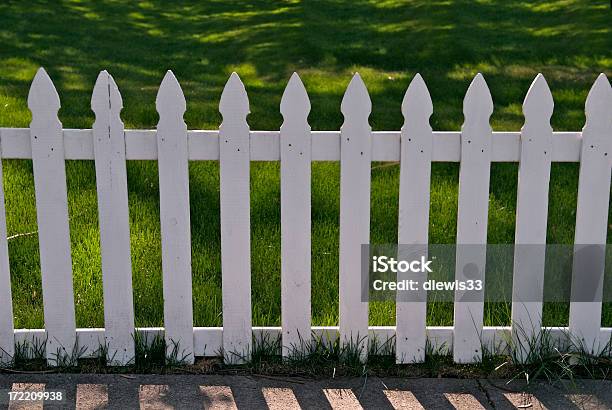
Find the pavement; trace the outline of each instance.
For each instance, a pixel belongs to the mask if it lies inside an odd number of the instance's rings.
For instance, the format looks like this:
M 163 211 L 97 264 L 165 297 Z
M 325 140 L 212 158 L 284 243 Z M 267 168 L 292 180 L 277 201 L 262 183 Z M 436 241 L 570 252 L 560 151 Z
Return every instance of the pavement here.
M 520 391 L 524 386 L 520 384 L 507 385 L 503 380 L 400 378 L 344 378 L 313 380 L 293 377 L 189 375 L 31 374 L 0 374 L 0 408 L 19 409 L 107 409 L 127 409 L 131 408 L 150 409 L 283 409 L 462 409 L 608 409 L 612 408 L 612 381 L 585 381 L 563 388 L 540 382 L 533 384 L 526 393 Z M 62 393 L 62 402 L 9 400 L 8 391 L 16 392 L 37 391 Z M 28 396 L 19 394 L 20 398 Z

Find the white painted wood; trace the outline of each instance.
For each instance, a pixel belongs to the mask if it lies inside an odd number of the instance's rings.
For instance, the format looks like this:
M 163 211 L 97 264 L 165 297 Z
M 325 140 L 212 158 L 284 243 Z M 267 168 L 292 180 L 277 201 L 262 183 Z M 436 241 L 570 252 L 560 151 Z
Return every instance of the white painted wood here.
M 250 352 L 251 331 L 260 335 L 260 328 L 251 328 L 250 279 L 249 161 L 284 159 L 296 151 L 284 145 L 286 138 L 297 138 L 297 132 L 307 132 L 310 158 L 280 161 L 292 171 L 315 160 L 342 161 L 340 297 L 340 334 L 348 341 L 356 328 L 367 336 L 367 304 L 361 301 L 361 289 L 354 263 L 361 264 L 359 245 L 369 241 L 370 160 L 401 161 L 401 189 L 405 194 L 405 181 L 416 184 L 428 170 L 418 165 L 421 160 L 428 168 L 431 161 L 461 161 L 458 233 L 457 279 L 464 279 L 463 264 L 473 262 L 480 276 L 484 272 L 485 248 L 473 251 L 460 245 L 485 244 L 490 161 L 521 161 L 516 238 L 517 245 L 545 244 L 548 181 L 551 161 L 581 161 L 581 170 L 575 241 L 577 249 L 584 244 L 604 245 L 606 240 L 612 141 L 611 88 L 604 74 L 598 78 L 587 100 L 587 121 L 583 132 L 552 133 L 549 122 L 553 101 L 542 77 L 535 80 L 524 106 L 526 121 L 522 133 L 504 132 L 492 133 L 488 122 L 493 106 L 483 77 L 477 75 L 464 100 L 465 123 L 461 132 L 431 132 L 426 121 L 411 121 L 411 116 L 422 118 L 427 103 L 403 110 L 406 123 L 402 132 L 371 132 L 367 119 L 371 108 L 367 91 L 357 75 L 350 84 L 341 107 L 346 119 L 341 131 L 308 132 L 307 110 L 292 104 L 280 108 L 286 120 L 281 131 L 250 132 L 246 120 L 248 100 L 241 82 L 234 74 L 228 83 L 219 108 L 225 118 L 220 131 L 187 131 L 182 118 L 186 103 L 177 82 L 171 98 L 163 100 L 158 131 L 128 130 L 118 152 L 114 151 L 112 136 L 123 134 L 118 109 L 108 88 L 105 98 L 95 99 L 96 93 L 104 95 L 104 86 L 94 91 L 96 123 L 92 130 L 62 130 L 57 115 L 60 101 L 48 76 L 41 69 L 34 80 L 28 103 L 34 115 L 30 129 L 1 129 L 3 158 L 33 158 L 39 223 L 46 325 L 49 335 L 47 354 L 53 360 L 61 344 L 69 354 L 75 334 L 64 159 L 96 159 L 102 236 L 120 239 L 121 235 L 103 233 L 125 224 L 117 222 L 127 216 L 127 206 L 106 208 L 119 218 L 102 211 L 107 197 L 118 199 L 109 183 L 119 181 L 126 172 L 111 165 L 111 161 L 130 159 L 160 159 L 160 189 L 172 194 L 161 193 L 164 264 L 164 292 L 166 304 L 169 295 L 188 306 L 189 319 L 182 308 L 176 310 L 184 321 L 180 328 L 186 344 L 192 343 L 197 332 L 200 342 L 215 344 L 217 332 L 195 331 L 192 326 L 188 181 L 187 160 L 221 160 L 221 178 L 224 308 L 223 346 L 227 352 Z M 584 277 L 583 263 L 574 263 L 573 296 L 586 290 L 594 294 L 596 302 L 573 302 L 570 314 L 570 329 L 582 338 L 584 345 L 594 351 L 610 332 L 600 327 L 603 258 L 588 257 L 595 279 Z M 479 357 L 482 302 L 478 297 L 470 302 L 456 302 L 454 337 L 454 357 L 462 363 Z M 529 300 L 527 292 L 541 292 L 542 265 L 530 261 L 534 255 L 516 250 L 514 301 Z M 416 245 L 419 237 L 426 237 L 426 218 L 415 217 L 424 210 L 423 196 L 411 199 L 401 194 L 400 243 L 404 234 Z M 108 313 L 110 299 L 125 300 L 106 286 L 127 290 L 107 278 L 112 274 L 125 280 L 111 265 L 126 268 L 125 255 L 117 258 L 108 240 L 102 240 L 107 336 L 115 331 Z M 404 334 L 419 341 L 405 344 L 400 338 L 398 352 L 424 345 L 421 305 L 402 313 L 402 306 L 398 306 L 398 337 Z M 309 321 L 299 325 L 299 329 L 310 329 L 308 309 L 298 309 L 298 296 L 310 297 L 296 281 L 293 294 L 283 288 L 283 309 Z M 423 153 L 408 149 L 404 141 L 409 132 L 426 131 L 432 135 Z M 283 171 L 283 190 L 304 194 L 311 180 L 303 186 L 296 181 L 307 174 Z M 522 309 L 514 305 L 513 318 L 517 323 L 536 320 L 541 304 Z M 306 255 L 300 248 L 311 243 L 284 233 L 284 253 Z M 283 216 L 283 227 L 310 236 L 307 229 L 297 230 L 294 218 Z M 186 217 L 186 223 L 165 217 L 164 205 Z M 295 207 L 283 207 L 300 215 L 311 207 L 302 201 Z M 78 333 L 91 342 L 101 334 L 94 329 Z M 165 309 L 168 336 L 179 321 L 167 318 L 171 309 Z M 481 336 L 484 343 L 499 332 L 484 329 Z M 163 141 L 164 127 L 172 136 L 180 135 L 179 141 Z M 0 330 L 9 326 L 10 314 L 0 317 Z M 176 279 L 175 268 L 188 265 L 179 275 L 187 285 Z M 127 320 L 120 324 L 131 332 L 133 321 Z M 408 312 L 415 314 L 407 322 L 400 319 Z M 285 196 L 283 203 L 297 200 L 297 196 Z M 284 266 L 290 259 L 283 256 L 283 273 L 291 271 Z M 2 270 L 2 245 L 0 241 L 0 274 Z M 188 289 L 189 297 L 175 296 Z M 356 154 L 359 144 L 368 147 Z M 182 229 L 167 228 L 176 222 Z M 107 141 L 97 138 L 101 135 L 112 137 Z M 283 329 L 298 325 L 286 325 L 283 313 Z M 208 353 L 209 346 L 195 348 Z M 165 104 L 175 97 L 181 102 Z M 168 258 L 177 251 L 179 259 Z M 530 260 L 528 273 L 524 260 Z M 416 212 L 402 212 L 413 207 Z M 428 160 L 417 154 L 427 154 Z
M 157 160 L 156 130 L 125 130 L 126 142 L 126 160 Z M 219 160 L 219 145 L 218 130 L 190 130 L 188 134 L 190 160 Z M 279 131 L 251 131 L 251 161 L 280 161 Z M 433 131 L 432 162 L 458 162 L 460 158 L 460 131 Z M 64 129 L 65 159 L 94 159 L 91 129 Z M 372 161 L 400 161 L 400 131 L 372 131 Z M 340 131 L 312 131 L 312 161 L 338 161 L 340 157 Z M 493 132 L 491 162 L 518 162 L 520 155 L 520 132 Z M 578 162 L 580 157 L 581 132 L 564 132 L 553 132 L 553 162 Z M 31 158 L 31 148 L 29 138 L 29 128 L 0 128 L 5 140 L 5 159 L 24 159 Z
M 402 111 L 404 122 L 401 133 L 401 148 L 398 241 L 402 249 L 407 248 L 401 245 L 412 245 L 407 250 L 413 258 L 417 253 L 427 257 L 430 193 L 431 161 L 433 142 L 432 128 L 429 123 L 429 119 L 433 112 L 433 105 L 426 84 L 418 73 L 409 85 L 402 103 Z M 413 291 L 409 292 L 398 292 L 396 311 L 396 363 L 422 362 L 425 358 L 426 326 L 426 307 L 427 293 L 423 291 Z M 427 274 L 408 274 L 398 273 L 398 280 L 411 279 L 423 284 L 427 279 Z
M 368 303 L 362 301 L 361 254 L 361 244 L 369 244 L 370 222 L 371 148 L 371 128 L 368 121 L 371 110 L 371 102 L 366 86 L 357 72 L 349 84 L 342 100 L 341 111 L 344 117 L 344 122 L 341 128 L 341 145 L 340 210 L 339 263 L 339 323 L 341 343 L 355 346 L 361 349 L 362 357 L 366 358 L 367 353 Z
M 585 107 L 586 121 L 583 131 L 582 149 L 581 154 L 576 219 L 572 287 L 572 302 L 570 308 L 569 326 L 572 334 L 581 341 L 583 347 L 597 354 L 609 340 L 599 340 L 600 331 L 605 257 L 605 246 L 607 237 L 610 190 L 612 147 L 612 89 L 605 74 L 600 74 L 588 94 Z
M 222 290 L 223 306 L 223 350 L 226 361 L 230 363 L 242 363 L 250 357 L 252 337 L 251 330 L 252 317 L 251 308 L 251 260 L 250 237 L 250 143 L 249 127 L 246 120 L 249 110 L 249 103 L 247 93 L 237 73 L 232 73 L 221 95 L 219 110 L 224 118 L 219 130 L 220 152 L 220 201 L 221 235 Z
M 288 83 L 281 100 L 280 109 L 284 119 L 280 129 L 281 181 L 281 305 L 282 335 L 282 354 L 286 357 L 305 350 L 310 343 L 311 311 L 311 132 L 307 117 L 310 111 L 310 102 L 306 91 L 298 75 L 294 73 Z
M 134 343 L 134 316 L 128 204 L 124 127 L 119 114 L 123 108 L 122 99 L 117 86 L 112 77 L 106 71 L 102 71 L 98 77 L 92 94 L 91 107 L 96 117 L 93 127 L 93 140 L 95 159 L 103 282 L 105 327 L 105 341 L 107 348 L 107 364 L 112 365 L 125 365 L 135 358 Z
M 190 215 L 187 128 L 183 120 L 183 115 L 186 109 L 186 103 L 181 87 L 172 72 L 168 70 L 161 84 L 156 99 L 156 107 L 159 117 L 157 128 L 161 231 L 162 241 L 162 258 L 165 336 L 168 356 L 172 355 L 174 349 L 179 359 L 185 358 L 186 363 L 194 363 L 192 328 L 193 328 Z
M 73 290 L 71 252 L 68 218 L 67 194 L 62 127 L 57 115 L 60 105 L 59 97 L 51 80 L 43 68 L 39 68 L 30 89 L 28 99 L 28 106 L 32 114 L 30 129 L 39 240 L 43 295 L 45 325 L 47 332 L 46 356 L 50 365 L 56 365 L 59 356 L 71 355 L 76 342 L 74 301 Z
M 3 180 L 3 174 L 2 163 L 0 159 L 0 300 L 2 304 L 2 309 L 0 309 L 0 365 L 4 365 L 11 362 L 15 352 L 15 347 L 13 321 L 13 314 L 10 271 L 8 249 L 6 219 Z M 0 145 L 1 143 L 1 133 L 0 135 Z
M 548 197 L 552 152 L 552 129 L 550 122 L 554 107 L 553 98 L 545 79 L 542 74 L 538 74 L 527 93 L 523 106 L 525 121 L 521 131 L 521 151 L 518 180 L 513 280 L 512 319 L 513 338 L 517 341 L 517 354 L 523 359 L 527 357 L 530 342 L 541 329 L 545 265 L 545 254 L 548 207 Z
M 487 85 L 482 75 L 478 74 L 473 80 L 468 89 L 464 101 L 463 110 L 465 118 L 461 133 L 461 158 L 459 176 L 459 191 L 458 206 L 456 268 L 455 277 L 457 281 L 482 280 L 483 291 L 456 291 L 455 296 L 453 356 L 456 363 L 467 363 L 479 361 L 482 356 L 480 335 L 483 325 L 484 293 L 484 275 L 486 255 L 488 208 L 492 130 L 489 124 L 489 119 L 493 111 L 492 99 Z

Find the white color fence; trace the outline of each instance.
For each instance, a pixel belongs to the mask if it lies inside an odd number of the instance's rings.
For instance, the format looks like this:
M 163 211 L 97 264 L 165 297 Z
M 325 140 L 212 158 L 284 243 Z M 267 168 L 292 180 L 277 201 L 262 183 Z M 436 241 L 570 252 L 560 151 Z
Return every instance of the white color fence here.
M 345 119 L 340 131 L 311 132 L 307 119 L 311 104 L 297 73 L 291 77 L 279 107 L 284 119 L 280 131 L 250 131 L 246 119 L 249 109 L 247 93 L 237 74 L 232 74 L 221 96 L 220 109 L 224 121 L 218 131 L 188 131 L 183 119 L 186 103 L 179 84 L 171 72 L 166 73 L 155 102 L 160 118 L 157 130 L 124 130 L 120 117 L 122 103 L 118 88 L 109 74 L 102 71 L 93 90 L 92 109 L 97 117 L 92 130 L 63 130 L 57 114 L 61 103 L 50 79 L 42 68 L 33 81 L 28 101 L 33 116 L 30 129 L 0 128 L 1 158 L 33 159 L 39 231 L 45 324 L 45 330 L 13 330 L 4 200 L 0 200 L 0 360 L 9 360 L 14 353 L 14 343 L 37 338 L 47 340 L 47 356 L 51 364 L 58 353 L 69 354 L 77 339 L 89 356 L 104 342 L 114 365 L 126 364 L 133 356 L 135 330 L 149 336 L 164 333 L 169 351 L 177 344 L 188 361 L 223 350 L 229 362 L 240 362 L 248 356 L 254 337 L 282 335 L 285 356 L 314 334 L 329 338 L 340 336 L 343 343 L 396 337 L 397 362 L 423 361 L 427 337 L 435 344 L 452 346 L 456 362 L 473 362 L 481 357 L 481 342 L 502 349 L 504 339 L 517 329 L 509 327 L 483 327 L 483 301 L 455 304 L 455 327 L 425 327 L 426 303 L 410 300 L 397 302 L 397 327 L 368 327 L 368 305 L 360 299 L 360 244 L 369 242 L 370 161 L 400 161 L 399 243 L 426 244 L 428 233 L 430 169 L 432 161 L 460 162 L 459 201 L 457 244 L 486 244 L 490 162 L 520 162 L 516 227 L 516 244 L 545 244 L 550 162 L 581 162 L 575 244 L 606 244 L 612 150 L 612 89 L 605 75 L 599 75 L 586 100 L 586 125 L 582 132 L 553 132 L 549 124 L 554 102 L 543 76 L 535 78 L 523 105 L 526 122 L 521 132 L 492 132 L 488 121 L 494 107 L 485 80 L 479 73 L 471 83 L 464 101 L 464 124 L 460 132 L 433 132 L 428 120 L 434 110 L 424 81 L 418 74 L 408 88 L 401 109 L 405 122 L 400 132 L 372 132 L 367 120 L 372 108 L 367 89 L 357 73 L 351 81 L 340 107 Z M 134 329 L 125 160 L 159 160 L 165 328 Z M 105 329 L 75 329 L 64 159 L 95 159 L 99 207 L 105 316 Z M 249 184 L 250 161 L 281 161 L 282 328 L 253 328 L 251 324 Z M 220 160 L 223 328 L 193 328 L 192 309 L 188 161 L 193 160 Z M 341 161 L 340 280 L 340 327 L 310 327 L 311 262 L 310 203 L 311 161 Z M 534 257 L 515 254 L 512 321 L 537 329 L 541 328 L 542 303 L 520 303 L 527 289 L 542 288 L 544 275 L 543 254 L 540 264 L 525 266 L 520 262 Z M 572 302 L 569 329 L 595 350 L 609 341 L 612 328 L 601 328 L 601 302 Z M 485 254 L 457 254 L 457 267 L 469 260 L 484 270 Z M 550 333 L 558 339 L 566 336 L 566 328 L 553 328 Z M 573 289 L 581 278 L 573 277 Z

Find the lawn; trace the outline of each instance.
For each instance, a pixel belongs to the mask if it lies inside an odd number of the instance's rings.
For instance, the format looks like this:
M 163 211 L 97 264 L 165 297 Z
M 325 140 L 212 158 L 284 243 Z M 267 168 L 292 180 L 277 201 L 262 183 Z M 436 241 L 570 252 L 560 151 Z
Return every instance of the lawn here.
M 312 100 L 310 123 L 314 130 L 338 130 L 341 124 L 340 101 L 353 72 L 360 71 L 367 85 L 374 105 L 370 121 L 374 130 L 398 130 L 403 123 L 399 103 L 412 76 L 419 71 L 428 83 L 434 104 L 433 129 L 458 131 L 462 122 L 462 98 L 473 75 L 482 71 L 490 87 L 496 109 L 491 119 L 494 130 L 519 130 L 523 122 L 521 104 L 532 79 L 541 71 L 550 84 L 556 105 L 552 122 L 555 130 L 580 130 L 584 122 L 584 100 L 591 85 L 600 71 L 612 77 L 612 16 L 608 0 L 559 0 L 540 2 L 505 0 L 321 1 L 194 1 L 190 2 L 78 1 L 5 1 L 0 4 L 0 127 L 28 127 L 30 116 L 25 100 L 36 69 L 44 65 L 55 82 L 63 104 L 59 114 L 65 128 L 90 128 L 94 118 L 89 106 L 92 88 L 99 71 L 107 68 L 118 84 L 124 99 L 123 119 L 127 128 L 153 128 L 158 120 L 154 103 L 158 85 L 167 69 L 172 69 L 182 85 L 187 101 L 186 123 L 190 129 L 213 129 L 219 126 L 218 98 L 231 71 L 238 71 L 249 93 L 251 130 L 278 130 L 282 120 L 278 107 L 284 86 L 293 71 L 299 72 Z M 31 161 L 3 160 L 10 257 L 16 328 L 40 328 L 44 325 L 32 168 Z M 156 162 L 129 161 L 128 172 L 135 312 L 137 326 L 163 326 L 158 185 Z M 218 163 L 193 161 L 190 165 L 194 326 L 222 325 L 220 253 Z M 94 165 L 92 161 L 67 161 L 69 207 L 77 321 L 78 327 L 102 327 L 104 322 Z M 280 188 L 278 163 L 253 163 L 251 180 L 253 325 L 280 325 Z M 339 166 L 335 163 L 313 164 L 312 208 L 312 316 L 314 325 L 338 324 L 338 262 Z M 432 169 L 430 243 L 454 243 L 456 232 L 458 164 L 435 163 Z M 548 227 L 548 243 L 564 244 L 573 243 L 578 164 L 553 164 Z M 372 243 L 394 243 L 397 237 L 398 167 L 372 164 L 371 237 Z M 518 164 L 492 165 L 488 241 L 492 243 L 513 243 Z M 395 320 L 394 307 L 388 303 L 373 303 L 370 308 L 370 325 L 393 325 Z M 429 325 L 452 325 L 452 305 L 429 304 Z M 508 307 L 487 306 L 485 324 L 493 325 L 509 324 Z M 567 324 L 567 306 L 557 305 L 546 308 L 545 323 L 552 326 Z M 612 308 L 608 304 L 603 314 L 604 325 L 612 327 Z

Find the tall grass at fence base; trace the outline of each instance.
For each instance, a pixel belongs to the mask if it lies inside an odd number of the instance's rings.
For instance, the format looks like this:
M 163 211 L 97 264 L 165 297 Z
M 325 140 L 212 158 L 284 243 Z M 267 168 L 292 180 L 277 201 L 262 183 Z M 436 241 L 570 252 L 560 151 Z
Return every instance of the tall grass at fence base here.
M 308 341 L 302 341 L 299 346 L 293 346 L 287 357 L 282 357 L 282 338 L 266 334 L 261 337 L 253 337 L 251 354 L 244 364 L 230 365 L 223 363 L 223 352 L 212 358 L 197 358 L 194 365 L 186 365 L 179 345 L 175 344 L 168 352 L 165 339 L 161 334 L 149 338 L 136 332 L 135 340 L 135 356 L 126 367 L 107 367 L 108 349 L 104 344 L 96 348 L 97 357 L 86 359 L 82 357 L 88 347 L 76 344 L 69 355 L 59 356 L 54 363 L 47 363 L 44 340 L 17 343 L 12 363 L 0 372 L 51 372 L 148 373 L 245 374 L 277 376 L 326 377 L 354 376 L 445 377 L 467 377 L 504 379 L 510 382 L 522 379 L 527 385 L 536 380 L 544 380 L 550 383 L 572 386 L 577 378 L 608 379 L 612 376 L 612 338 L 594 354 L 576 338 L 568 333 L 561 339 L 552 339 L 550 330 L 544 329 L 527 338 L 518 339 L 511 337 L 503 341 L 507 347 L 502 353 L 493 353 L 499 346 L 482 344 L 482 358 L 478 363 L 461 365 L 453 363 L 451 347 L 445 344 L 435 345 L 430 340 L 426 341 L 424 363 L 395 364 L 395 337 L 384 339 L 370 338 L 367 345 L 365 357 L 363 339 L 341 344 L 339 336 L 315 335 Z M 525 329 L 517 326 L 517 332 L 527 336 Z

